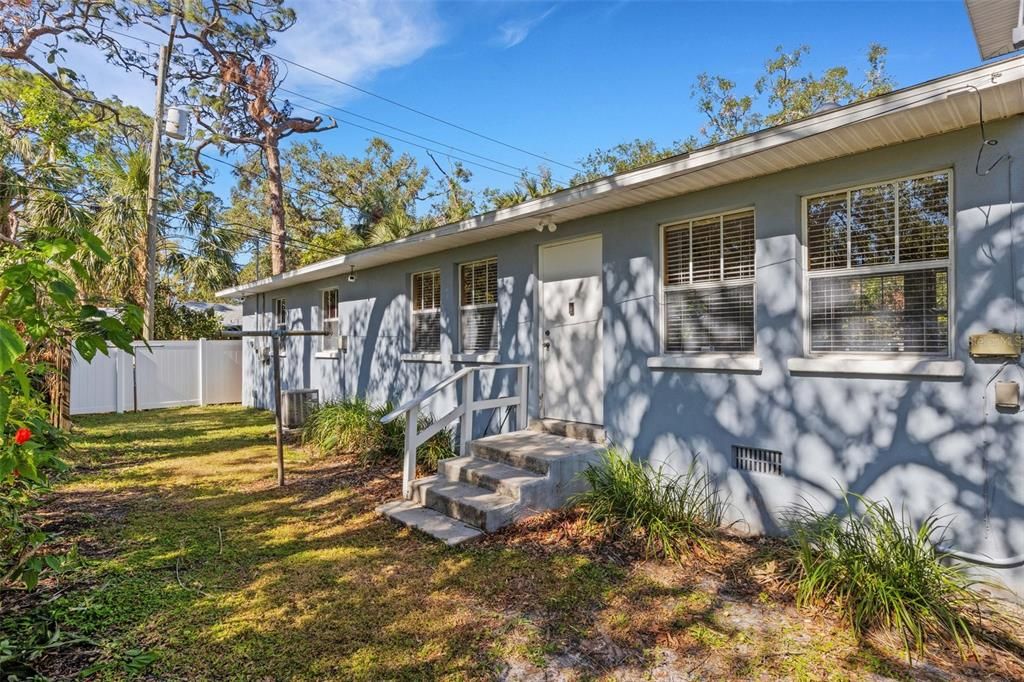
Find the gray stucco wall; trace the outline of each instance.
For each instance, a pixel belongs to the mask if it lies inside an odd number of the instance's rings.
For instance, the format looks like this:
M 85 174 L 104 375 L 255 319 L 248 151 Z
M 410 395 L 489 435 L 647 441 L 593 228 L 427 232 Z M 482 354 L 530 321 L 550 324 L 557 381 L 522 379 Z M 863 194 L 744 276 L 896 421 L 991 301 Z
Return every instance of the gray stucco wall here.
M 694 455 L 715 472 L 730 498 L 736 526 L 750 532 L 777 532 L 780 510 L 807 497 L 823 508 L 839 510 L 838 486 L 903 505 L 917 518 L 937 508 L 950 517 L 949 545 L 999 558 L 1024 554 L 1024 414 L 996 411 L 990 387 L 985 410 L 985 386 L 1000 364 L 971 360 L 967 351 L 969 334 L 997 328 L 1008 332 L 1024 312 L 1013 303 L 1013 286 L 1024 300 L 1024 216 L 1024 167 L 1003 162 L 986 178 L 974 172 L 980 132 L 975 128 L 559 225 L 556 234 L 530 232 L 361 272 L 355 284 L 340 278 L 245 299 L 245 328 L 255 328 L 258 309 L 269 311 L 271 297 L 285 295 L 294 327 L 313 327 L 321 287 L 340 287 L 343 333 L 350 335 L 350 351 L 337 359 L 314 358 L 315 339 L 291 340 L 284 366 L 285 387 L 319 387 L 322 399 L 355 394 L 400 402 L 448 375 L 460 365 L 401 361 L 400 355 L 409 350 L 409 274 L 436 266 L 442 271 L 444 355 L 457 343 L 456 264 L 483 257 L 498 256 L 501 360 L 532 362 L 531 379 L 537 376 L 534 298 L 538 244 L 594 233 L 603 234 L 605 426 L 612 441 L 639 458 L 685 470 Z M 803 356 L 801 196 L 948 167 L 953 167 L 955 217 L 954 358 L 966 362 L 966 376 L 949 380 L 790 374 L 786 360 Z M 648 369 L 647 358 L 660 354 L 659 315 L 660 225 L 673 220 L 752 206 L 756 209 L 756 351 L 764 367 L 757 373 Z M 784 477 L 743 472 L 730 468 L 732 444 L 766 447 L 783 452 Z M 247 352 L 243 395 L 247 404 L 268 407 L 270 367 Z M 1024 158 L 1024 122 L 1019 118 L 991 124 L 987 132 L 1001 143 L 985 152 Z M 1024 594 L 1024 568 L 994 572 L 997 577 Z M 1014 248 L 1017 272 L 1011 273 L 1010 202 L 1016 207 Z M 1024 372 L 1010 366 L 1002 376 L 1024 381 Z M 536 381 L 531 382 L 531 412 L 537 411 Z

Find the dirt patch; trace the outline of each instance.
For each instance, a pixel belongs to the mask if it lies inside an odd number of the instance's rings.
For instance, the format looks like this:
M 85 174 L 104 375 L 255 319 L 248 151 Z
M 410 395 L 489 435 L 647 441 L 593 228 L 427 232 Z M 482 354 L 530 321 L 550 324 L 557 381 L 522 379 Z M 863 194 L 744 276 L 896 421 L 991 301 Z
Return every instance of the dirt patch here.
M 567 509 L 545 513 L 508 527 L 481 540 L 482 546 L 510 546 L 540 558 L 575 552 L 628 570 L 627 588 L 595 606 L 596 629 L 588 636 L 565 642 L 568 647 L 541 667 L 519 661 L 507 669 L 508 679 L 571 679 L 581 665 L 595 674 L 622 679 L 795 679 L 916 679 L 939 680 L 967 679 L 1024 680 L 1024 651 L 1003 632 L 1001 642 L 979 642 L 973 657 L 963 660 L 955 648 L 933 645 L 924 659 L 909 658 L 893 637 L 873 636 L 859 641 L 830 609 L 797 609 L 783 542 L 777 539 L 724 537 L 708 551 L 696 549 L 678 562 L 645 559 L 642 543 L 632 538 L 610 538 L 588 525 L 580 510 Z

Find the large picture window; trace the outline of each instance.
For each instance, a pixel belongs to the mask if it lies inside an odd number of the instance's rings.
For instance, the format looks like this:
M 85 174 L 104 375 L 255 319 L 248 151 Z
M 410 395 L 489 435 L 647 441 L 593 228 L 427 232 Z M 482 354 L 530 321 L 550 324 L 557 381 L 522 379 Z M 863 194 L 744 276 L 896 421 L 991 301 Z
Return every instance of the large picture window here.
M 460 266 L 460 327 L 462 352 L 473 353 L 496 351 L 498 347 L 497 286 L 497 258 L 492 258 L 464 264 Z
M 412 351 L 419 353 L 435 353 L 440 351 L 441 323 L 441 295 L 440 272 L 436 270 L 412 274 L 412 291 L 411 311 L 412 331 Z
M 335 351 L 340 348 L 339 297 L 339 292 L 337 288 L 322 290 L 321 313 L 321 331 L 328 333 L 321 338 L 321 351 Z
M 846 353 L 907 353 L 929 355 L 949 355 L 950 312 L 951 172 L 947 170 L 805 198 L 808 343 L 811 354 Z
M 755 223 L 753 209 L 690 220 L 665 227 L 663 238 L 664 344 L 666 352 L 685 353 L 715 352 L 720 353 L 751 353 L 754 349 L 754 283 Z

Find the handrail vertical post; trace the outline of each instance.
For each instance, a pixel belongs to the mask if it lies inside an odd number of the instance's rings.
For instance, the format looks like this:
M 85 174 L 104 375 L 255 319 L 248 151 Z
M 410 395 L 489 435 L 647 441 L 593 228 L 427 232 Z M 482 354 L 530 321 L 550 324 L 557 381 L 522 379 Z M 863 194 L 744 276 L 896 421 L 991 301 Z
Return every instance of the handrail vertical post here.
M 517 424 L 518 430 L 524 430 L 528 428 L 528 398 L 529 394 L 528 389 L 528 366 L 524 365 L 518 369 L 518 376 L 517 389 L 519 392 L 519 403 L 516 410 L 517 414 Z
M 406 420 L 405 447 L 402 484 L 403 488 L 403 497 L 408 500 L 412 500 L 412 482 L 415 477 L 418 428 L 419 405 L 414 405 L 407 411 Z
M 469 444 L 472 439 L 475 395 L 475 383 L 476 371 L 467 374 L 463 380 L 463 401 L 464 409 L 463 414 L 460 420 L 460 455 L 464 456 L 469 454 Z

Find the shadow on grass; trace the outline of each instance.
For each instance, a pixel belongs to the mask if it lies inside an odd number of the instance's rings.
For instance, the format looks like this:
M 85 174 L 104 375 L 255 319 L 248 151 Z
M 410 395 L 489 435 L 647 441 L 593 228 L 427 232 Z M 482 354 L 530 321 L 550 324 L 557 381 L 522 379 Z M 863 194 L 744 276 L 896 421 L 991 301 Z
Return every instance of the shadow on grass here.
M 398 462 L 366 466 L 353 457 L 308 458 L 302 452 L 289 451 L 288 486 L 276 488 L 269 414 L 235 407 L 173 410 L 83 420 L 77 440 L 85 465 L 79 476 L 62 486 L 46 512 L 52 526 L 78 542 L 91 563 L 75 580 L 40 594 L 36 609 L 68 632 L 82 633 L 101 644 L 90 654 L 56 652 L 43 661 L 54 678 L 69 677 L 96 659 L 116 661 L 117 652 L 135 648 L 157 651 L 159 659 L 148 672 L 160 678 L 363 679 L 493 678 L 553 674 L 585 676 L 640 674 L 659 664 L 653 651 L 670 651 L 678 658 L 673 674 L 721 677 L 825 675 L 838 659 L 847 670 L 878 669 L 895 676 L 920 677 L 921 672 L 835 635 L 826 623 L 813 638 L 800 632 L 805 617 L 781 602 L 776 623 L 770 616 L 773 605 L 756 605 L 758 588 L 750 579 L 751 566 L 771 557 L 759 549 L 719 559 L 710 578 L 705 567 L 616 559 L 573 545 L 517 544 L 514 529 L 475 546 L 452 550 L 374 516 L 373 507 L 400 494 Z

